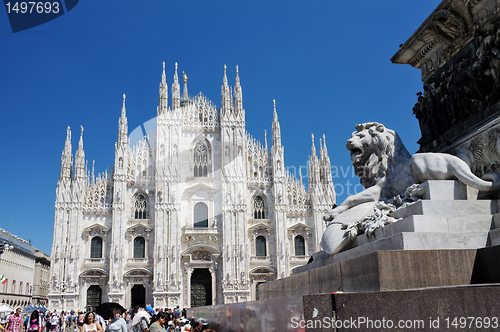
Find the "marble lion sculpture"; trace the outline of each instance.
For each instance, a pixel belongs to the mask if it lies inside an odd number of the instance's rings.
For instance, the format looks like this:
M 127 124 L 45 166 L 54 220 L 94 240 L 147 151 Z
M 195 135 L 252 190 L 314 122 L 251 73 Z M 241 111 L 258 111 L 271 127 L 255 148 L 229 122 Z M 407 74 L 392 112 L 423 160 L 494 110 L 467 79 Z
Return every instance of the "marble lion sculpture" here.
M 440 180 L 457 179 L 467 185 L 482 191 L 493 191 L 500 188 L 500 175 L 492 173 L 486 175 L 481 179 L 474 175 L 467 164 L 456 156 L 440 153 L 419 153 L 411 156 L 396 132 L 377 122 L 369 122 L 354 126 L 357 130 L 347 142 L 347 148 L 350 152 L 351 158 L 356 174 L 365 190 L 349 197 L 340 205 L 326 213 L 323 218 L 326 221 L 331 221 L 348 210 L 364 203 L 382 201 L 386 202 L 398 195 L 404 196 L 407 189 L 414 184 L 424 182 L 428 180 Z M 323 249 L 325 240 L 325 233 L 322 240 Z

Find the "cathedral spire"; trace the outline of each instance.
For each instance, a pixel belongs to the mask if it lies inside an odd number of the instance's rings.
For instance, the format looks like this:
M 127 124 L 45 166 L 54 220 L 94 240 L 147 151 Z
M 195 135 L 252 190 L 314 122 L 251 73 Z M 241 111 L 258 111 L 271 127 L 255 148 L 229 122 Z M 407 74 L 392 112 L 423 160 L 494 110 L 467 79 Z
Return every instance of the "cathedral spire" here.
M 314 134 L 311 134 L 312 141 L 311 156 L 313 157 L 317 157 L 316 150 L 314 142 Z
M 70 127 L 68 125 L 67 130 L 67 135 L 65 143 L 65 147 L 62 153 L 61 160 L 61 169 L 60 178 L 63 178 L 70 179 L 72 175 L 73 156 L 72 156 L 71 133 Z
M 65 143 L 65 147 L 64 152 L 69 151 L 70 154 L 71 152 L 72 147 L 71 144 L 71 131 L 69 125 L 67 128 L 67 135 Z
M 323 135 L 323 142 L 322 153 L 320 162 L 323 176 L 322 177 L 324 184 L 329 185 L 333 183 L 331 171 L 331 164 L 330 159 L 328 155 L 326 144 L 326 139 L 324 133 Z
M 226 114 L 229 112 L 231 107 L 230 90 L 228 83 L 226 72 L 227 67 L 228 66 L 224 65 L 224 69 L 223 84 L 221 88 L 221 104 L 222 110 L 221 109 L 222 114 Z
M 163 61 L 163 65 L 162 78 L 162 83 L 164 83 L 165 85 L 166 81 L 165 66 L 165 61 Z
M 81 132 L 78 149 L 75 155 L 75 178 L 85 178 L 85 156 L 83 148 L 83 133 L 84 129 L 83 126 L 80 126 Z
M 228 66 L 224 65 L 224 71 L 223 82 L 223 86 L 227 86 L 228 84 L 227 76 L 226 73 L 227 67 Z
M 323 153 L 324 155 L 323 151 L 323 147 L 322 138 L 320 138 L 319 141 L 320 145 L 319 143 L 320 147 L 320 159 L 323 159 Z
M 92 167 L 91 179 L 91 183 L 92 185 L 95 184 L 95 174 L 94 172 L 95 160 L 93 160 Z
M 157 110 L 158 115 L 166 112 L 168 105 L 168 93 L 166 81 L 165 66 L 165 62 L 163 62 L 163 65 L 162 80 L 160 84 L 159 93 L 159 103 L 158 112 Z
M 185 72 L 183 72 L 184 85 L 183 96 L 181 101 L 184 102 L 190 101 L 189 100 L 188 91 L 187 82 L 188 78 Z
M 119 125 L 118 142 L 121 143 L 125 144 L 127 143 L 128 129 L 126 113 L 126 109 L 125 104 L 126 95 L 124 93 L 123 95 L 123 103 L 121 112 L 121 116 L 119 120 Z
M 178 67 L 178 63 L 176 62 L 175 64 L 174 81 L 172 85 L 172 110 L 178 109 L 180 106 L 180 88 L 178 80 L 178 75 L 177 71 Z
M 326 141 L 325 134 L 323 134 L 323 139 L 324 149 L 324 153 L 327 155 L 328 154 L 326 145 Z
M 236 67 L 236 75 L 234 91 L 234 105 L 236 113 L 238 113 L 243 110 L 242 103 L 242 90 L 240 85 L 239 70 L 237 65 Z
M 315 187 L 319 180 L 320 175 L 319 164 L 316 150 L 314 142 L 314 134 L 311 134 L 312 144 L 311 152 L 311 156 L 309 158 L 309 176 L 308 180 L 309 192 L 313 193 L 313 188 Z
M 266 156 L 268 152 L 267 134 L 267 130 L 265 130 L 265 146 Z
M 276 108 L 276 103 L 274 99 L 273 102 L 274 109 L 273 118 L 273 122 L 272 127 L 273 135 L 272 139 L 273 143 L 273 146 L 281 146 L 281 140 L 280 125 L 279 125 L 277 113 Z
M 83 150 L 83 133 L 84 129 L 82 125 L 80 126 L 81 132 L 81 133 L 79 141 L 79 146 L 78 150 L 84 151 Z

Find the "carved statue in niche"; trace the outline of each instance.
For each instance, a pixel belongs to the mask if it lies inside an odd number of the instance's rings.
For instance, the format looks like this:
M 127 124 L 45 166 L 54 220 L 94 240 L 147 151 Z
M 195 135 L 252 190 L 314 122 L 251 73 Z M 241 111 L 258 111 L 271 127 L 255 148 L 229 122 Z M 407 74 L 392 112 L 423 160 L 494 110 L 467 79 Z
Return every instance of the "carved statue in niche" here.
M 69 272 L 68 275 L 68 286 L 71 287 L 73 286 L 73 272 Z
M 443 180 L 456 178 L 465 184 L 482 191 L 492 191 L 500 188 L 500 175 L 495 173 L 485 174 L 482 180 L 474 175 L 464 161 L 453 155 L 438 153 L 419 153 L 411 156 L 406 149 L 398 135 L 393 131 L 376 122 L 363 123 L 355 126 L 357 130 L 347 142 L 347 148 L 350 152 L 353 165 L 362 186 L 366 189 L 360 193 L 350 196 L 339 206 L 325 214 L 324 221 L 331 221 L 324 233 L 321 242 L 323 249 L 330 254 L 339 251 L 350 240 L 361 232 L 365 232 L 369 235 L 377 228 L 384 224 L 397 221 L 389 215 L 396 207 L 392 204 L 401 204 L 401 197 L 422 196 L 414 185 L 430 180 Z M 357 219 L 352 220 L 348 213 L 356 213 L 356 208 L 363 214 L 359 218 L 365 216 L 368 210 L 373 209 L 373 213 L 360 223 L 350 224 Z M 347 228 L 345 232 L 339 230 Z
M 118 188 L 116 194 L 116 201 L 119 202 L 120 202 L 121 198 L 121 188 Z
M 58 281 L 58 272 L 55 272 L 53 276 L 52 277 L 52 285 L 53 289 L 57 289 Z

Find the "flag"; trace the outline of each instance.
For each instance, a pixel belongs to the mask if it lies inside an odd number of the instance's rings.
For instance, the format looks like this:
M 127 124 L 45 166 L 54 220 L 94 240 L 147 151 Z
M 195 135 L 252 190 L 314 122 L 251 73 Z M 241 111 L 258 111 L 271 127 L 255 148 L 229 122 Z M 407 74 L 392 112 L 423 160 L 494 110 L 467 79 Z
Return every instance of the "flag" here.
M 0 278 L 0 283 L 3 284 L 7 283 L 7 280 L 3 274 Z

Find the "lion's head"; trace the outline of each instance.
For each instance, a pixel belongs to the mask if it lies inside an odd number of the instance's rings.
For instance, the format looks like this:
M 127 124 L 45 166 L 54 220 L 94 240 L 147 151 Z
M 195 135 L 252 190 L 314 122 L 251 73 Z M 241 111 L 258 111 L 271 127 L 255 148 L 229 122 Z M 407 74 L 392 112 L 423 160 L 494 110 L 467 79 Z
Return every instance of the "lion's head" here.
M 351 153 L 351 160 L 355 169 L 356 175 L 360 178 L 360 182 L 363 187 L 368 188 L 376 184 L 379 180 L 385 178 L 389 169 L 411 157 L 396 132 L 387 128 L 383 125 L 376 122 L 369 122 L 354 126 L 357 130 L 347 142 L 347 148 Z

